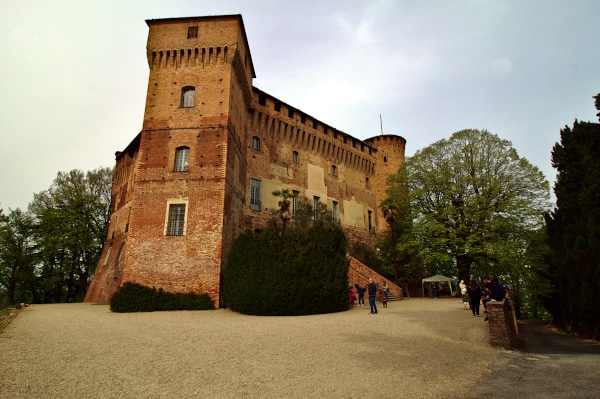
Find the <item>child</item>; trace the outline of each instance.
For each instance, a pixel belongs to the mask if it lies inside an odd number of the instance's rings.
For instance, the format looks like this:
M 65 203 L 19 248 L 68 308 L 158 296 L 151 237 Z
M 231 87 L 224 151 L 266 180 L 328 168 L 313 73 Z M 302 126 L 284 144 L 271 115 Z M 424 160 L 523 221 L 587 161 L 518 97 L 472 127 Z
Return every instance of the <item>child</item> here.
M 387 308 L 387 305 L 388 299 L 386 295 L 382 295 L 382 299 L 383 307 L 386 308 Z
M 350 306 L 355 306 L 356 292 L 355 288 L 351 286 L 350 285 L 350 289 L 349 298 Z

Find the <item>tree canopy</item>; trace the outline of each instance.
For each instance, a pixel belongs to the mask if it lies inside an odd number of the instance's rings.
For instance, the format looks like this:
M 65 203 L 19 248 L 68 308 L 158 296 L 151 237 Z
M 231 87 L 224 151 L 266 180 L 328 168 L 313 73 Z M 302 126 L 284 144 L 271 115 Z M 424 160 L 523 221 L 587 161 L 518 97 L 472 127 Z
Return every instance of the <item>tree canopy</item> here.
M 459 278 L 469 282 L 473 268 L 480 274 L 501 275 L 520 262 L 526 246 L 526 235 L 543 226 L 543 213 L 549 209 L 549 185 L 540 170 L 518 155 L 511 142 L 503 139 L 485 130 L 462 130 L 417 152 L 406 160 L 406 167 L 410 205 L 412 209 L 414 220 L 413 230 L 421 243 L 421 255 L 430 272 L 447 272 L 451 269 L 457 272 Z M 395 192 L 389 192 L 392 199 Z
M 553 167 L 557 170 L 557 178 L 554 189 L 556 197 L 556 208 L 546 218 L 547 233 L 552 254 L 549 269 L 544 273 L 553 285 L 550 294 L 544 297 L 544 304 L 553 317 L 553 324 L 576 335 L 597 339 L 600 335 L 600 297 L 597 292 L 600 285 L 600 124 L 575 121 L 572 128 L 566 127 L 561 130 L 561 141 L 554 146 L 552 152 Z M 596 107 L 600 112 L 600 94 L 596 96 Z
M 86 173 L 79 170 L 58 173 L 52 185 L 48 190 L 35 194 L 27 212 L 16 210 L 9 210 L 8 214 L 0 216 L 0 290 L 6 293 L 8 302 L 57 302 L 83 299 L 101 252 L 106 236 L 110 216 L 112 168 L 100 168 Z

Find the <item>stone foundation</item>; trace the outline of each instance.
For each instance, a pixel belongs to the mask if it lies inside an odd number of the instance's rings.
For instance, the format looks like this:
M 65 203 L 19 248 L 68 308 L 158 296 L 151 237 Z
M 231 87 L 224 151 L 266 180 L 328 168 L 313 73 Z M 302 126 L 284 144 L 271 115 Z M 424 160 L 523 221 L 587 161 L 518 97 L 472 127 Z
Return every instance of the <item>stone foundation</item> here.
M 490 345 L 498 347 L 502 347 L 506 349 L 515 349 L 518 345 L 518 329 L 516 319 L 514 313 L 509 307 L 503 299 L 503 301 L 487 302 L 487 311 L 490 334 Z

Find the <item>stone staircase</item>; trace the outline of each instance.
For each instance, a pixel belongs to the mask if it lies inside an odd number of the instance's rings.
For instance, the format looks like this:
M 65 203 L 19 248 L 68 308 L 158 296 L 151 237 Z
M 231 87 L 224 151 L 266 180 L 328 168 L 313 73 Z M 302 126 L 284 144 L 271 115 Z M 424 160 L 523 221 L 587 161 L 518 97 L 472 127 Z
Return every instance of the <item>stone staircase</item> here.
M 348 275 L 350 285 L 358 284 L 363 287 L 366 287 L 371 277 L 380 289 L 383 285 L 383 281 L 387 282 L 389 289 L 388 297 L 390 301 L 401 300 L 403 296 L 402 288 L 398 286 L 374 271 L 353 257 L 348 255 L 350 261 L 350 265 Z

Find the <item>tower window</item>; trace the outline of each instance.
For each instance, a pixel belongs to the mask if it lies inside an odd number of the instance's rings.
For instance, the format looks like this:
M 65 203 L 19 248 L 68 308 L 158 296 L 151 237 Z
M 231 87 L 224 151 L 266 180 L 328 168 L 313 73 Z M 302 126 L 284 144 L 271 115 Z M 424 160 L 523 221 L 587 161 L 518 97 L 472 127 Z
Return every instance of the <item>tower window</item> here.
M 187 37 L 188 39 L 197 38 L 198 36 L 198 28 L 197 26 L 195 27 L 188 27 L 188 32 Z
M 258 137 L 254 136 L 253 138 L 252 145 L 254 150 L 259 151 L 260 149 L 260 139 Z
M 365 184 L 366 188 L 369 188 L 370 186 L 369 178 L 367 176 L 365 179 Z
M 179 172 L 188 172 L 189 154 L 189 147 L 180 147 L 176 149 L 175 156 L 175 164 L 174 171 Z
M 255 179 L 251 179 L 251 186 L 250 205 L 250 209 L 254 210 L 259 211 L 261 206 L 260 203 L 260 180 Z
M 335 165 L 331 165 L 331 175 L 333 176 L 337 176 L 337 166 Z
M 182 89 L 181 102 L 180 107 L 185 108 L 190 107 L 194 107 L 195 99 L 195 87 L 191 86 L 187 86 Z
M 372 218 L 372 211 L 369 210 L 368 213 L 368 226 L 369 232 L 374 233 L 374 228 Z
M 298 163 L 298 155 L 299 155 L 297 151 L 293 151 L 293 163 Z
M 169 207 L 167 228 L 166 235 L 169 236 L 180 236 L 184 235 L 185 216 L 185 212 L 186 204 L 170 204 Z

